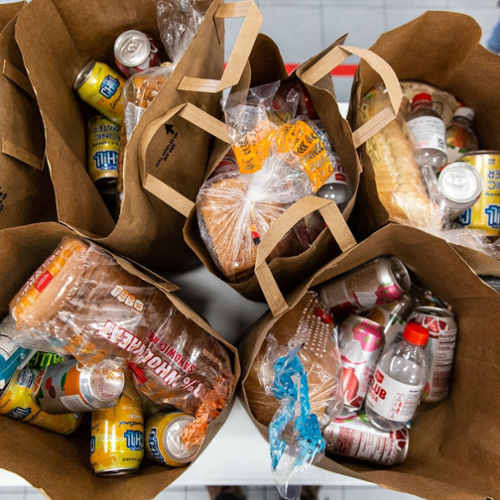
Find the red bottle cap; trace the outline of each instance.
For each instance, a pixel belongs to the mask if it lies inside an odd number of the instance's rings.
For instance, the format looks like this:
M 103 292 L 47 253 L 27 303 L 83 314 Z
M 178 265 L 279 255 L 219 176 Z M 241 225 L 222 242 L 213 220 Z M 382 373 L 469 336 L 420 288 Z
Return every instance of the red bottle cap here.
M 420 93 L 418 94 L 417 94 L 413 97 L 412 104 L 413 105 L 419 102 L 425 101 L 432 102 L 432 98 L 430 94 L 428 93 Z
M 331 314 L 326 310 L 320 306 L 318 306 L 315 311 L 316 315 L 319 316 L 322 321 L 328 324 L 334 323 L 333 322 L 333 318 Z
M 403 334 L 403 339 L 407 341 L 412 344 L 419 346 L 424 346 L 427 344 L 429 336 L 429 331 L 421 325 L 417 323 L 412 322 L 407 324 Z

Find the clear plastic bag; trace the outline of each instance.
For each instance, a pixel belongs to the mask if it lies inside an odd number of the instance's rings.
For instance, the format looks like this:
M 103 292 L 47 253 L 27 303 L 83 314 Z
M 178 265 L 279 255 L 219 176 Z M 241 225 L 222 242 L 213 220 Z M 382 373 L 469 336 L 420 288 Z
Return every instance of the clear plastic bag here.
M 25 347 L 73 356 L 83 364 L 95 365 L 105 360 L 111 360 L 124 369 L 132 368 L 138 392 L 160 405 L 167 405 L 193 415 L 208 410 L 207 421 L 215 418 L 228 401 L 234 389 L 234 378 L 228 353 L 220 342 L 181 313 L 160 290 L 124 270 L 113 257 L 93 244 L 73 237 L 66 237 L 55 251 L 33 275 L 11 302 L 10 311 L 16 327 L 10 334 L 14 341 Z

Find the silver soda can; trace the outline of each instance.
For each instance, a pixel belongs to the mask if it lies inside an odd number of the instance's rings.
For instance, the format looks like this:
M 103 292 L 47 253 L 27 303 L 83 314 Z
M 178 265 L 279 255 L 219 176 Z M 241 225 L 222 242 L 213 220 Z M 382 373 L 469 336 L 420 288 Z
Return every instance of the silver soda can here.
M 364 412 L 349 414 L 343 414 L 332 422 L 325 430 L 323 434 L 326 441 L 326 451 L 332 453 L 355 458 L 361 460 L 387 466 L 400 464 L 405 461 L 409 447 L 409 431 L 405 428 L 397 431 L 385 432 L 377 429 L 372 426 Z
M 380 257 L 368 263 L 323 284 L 320 288 L 320 295 L 322 300 L 334 314 L 344 315 L 369 311 L 376 306 L 391 303 L 399 299 L 411 289 L 411 281 L 409 273 L 406 267 L 397 257 L 390 257 Z
M 161 62 L 159 57 L 158 48 L 155 44 L 152 37 L 139 31 L 134 30 L 130 30 L 123 33 L 116 39 L 114 47 L 115 62 L 122 73 L 128 78 L 134 74 L 148 69 L 152 67 L 160 66 Z
M 405 294 L 402 298 L 392 304 L 376 307 L 367 317 L 382 326 L 384 330 L 385 343 L 382 352 L 382 356 L 386 352 L 396 343 L 401 341 L 404 330 L 409 318 L 414 310 L 415 304 L 414 300 L 411 295 Z
M 448 395 L 456 345 L 458 329 L 454 313 L 446 309 L 434 307 L 417 307 L 409 320 L 419 323 L 429 331 L 429 339 L 425 351 L 429 361 L 429 375 L 427 384 L 423 392 L 422 401 L 432 403 L 442 401 Z
M 447 165 L 441 172 L 439 178 L 439 188 L 444 198 L 448 211 L 448 216 L 449 220 L 453 220 L 475 204 L 479 199 L 483 190 L 483 180 L 478 170 L 468 163 L 462 162 L 457 162 Z
M 363 317 L 352 314 L 339 325 L 339 343 L 343 375 L 344 404 L 346 408 L 357 410 L 361 408 L 370 385 L 384 342 L 383 328 L 375 322 Z

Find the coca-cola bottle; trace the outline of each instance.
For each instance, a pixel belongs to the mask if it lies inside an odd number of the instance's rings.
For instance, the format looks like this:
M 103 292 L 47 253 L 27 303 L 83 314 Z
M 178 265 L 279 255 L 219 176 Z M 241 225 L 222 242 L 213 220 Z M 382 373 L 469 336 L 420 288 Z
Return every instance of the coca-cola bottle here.
M 419 148 L 416 153 L 418 163 L 428 162 L 433 168 L 436 173 L 441 166 L 447 163 L 446 131 L 446 127 L 438 112 L 432 106 L 432 99 L 429 93 L 420 93 L 414 96 L 412 103 L 412 110 L 407 124 L 412 136 L 412 139 Z
M 366 413 L 371 423 L 376 427 L 385 431 L 393 431 L 404 428 L 413 417 L 420 402 L 422 393 L 428 378 L 427 362 L 423 347 L 428 343 L 429 331 L 421 325 L 412 322 L 407 325 L 403 334 L 403 341 L 394 345 L 381 359 L 378 364 L 366 400 L 365 407 Z

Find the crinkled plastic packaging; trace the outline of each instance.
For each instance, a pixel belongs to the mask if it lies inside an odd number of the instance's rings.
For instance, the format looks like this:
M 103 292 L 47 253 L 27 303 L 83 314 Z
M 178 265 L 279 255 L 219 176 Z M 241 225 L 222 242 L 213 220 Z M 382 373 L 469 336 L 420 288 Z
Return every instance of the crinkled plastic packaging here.
M 329 144 L 323 141 L 315 125 L 308 118 L 300 117 L 281 125 L 281 120 L 288 112 L 281 114 L 270 108 L 278 84 L 271 84 L 251 90 L 247 102 L 237 94 L 231 97 L 225 109 L 226 120 L 233 142 L 232 149 L 239 171 L 228 171 L 210 177 L 200 190 L 197 199 L 197 215 L 201 236 L 219 269 L 232 282 L 244 281 L 253 274 L 258 245 L 272 223 L 282 215 L 288 207 L 300 199 L 316 192 L 331 175 L 336 161 Z M 313 241 L 308 237 L 317 232 L 307 230 L 305 221 L 301 221 L 285 235 L 272 253 L 270 258 L 298 255 L 307 249 Z M 292 91 L 290 99 L 284 107 L 296 107 L 296 92 Z
M 234 389 L 234 378 L 228 353 L 221 343 L 181 313 L 160 290 L 124 270 L 113 257 L 94 244 L 72 237 L 66 237 L 55 251 L 33 275 L 11 302 L 10 311 L 17 328 L 11 335 L 18 344 L 34 349 L 72 355 L 81 363 L 94 365 L 105 360 L 112 360 L 124 369 L 132 369 L 138 391 L 157 404 L 169 406 L 193 415 L 205 411 L 215 410 L 204 419 L 210 422 L 226 404 Z M 219 405 L 214 409 L 214 401 Z

